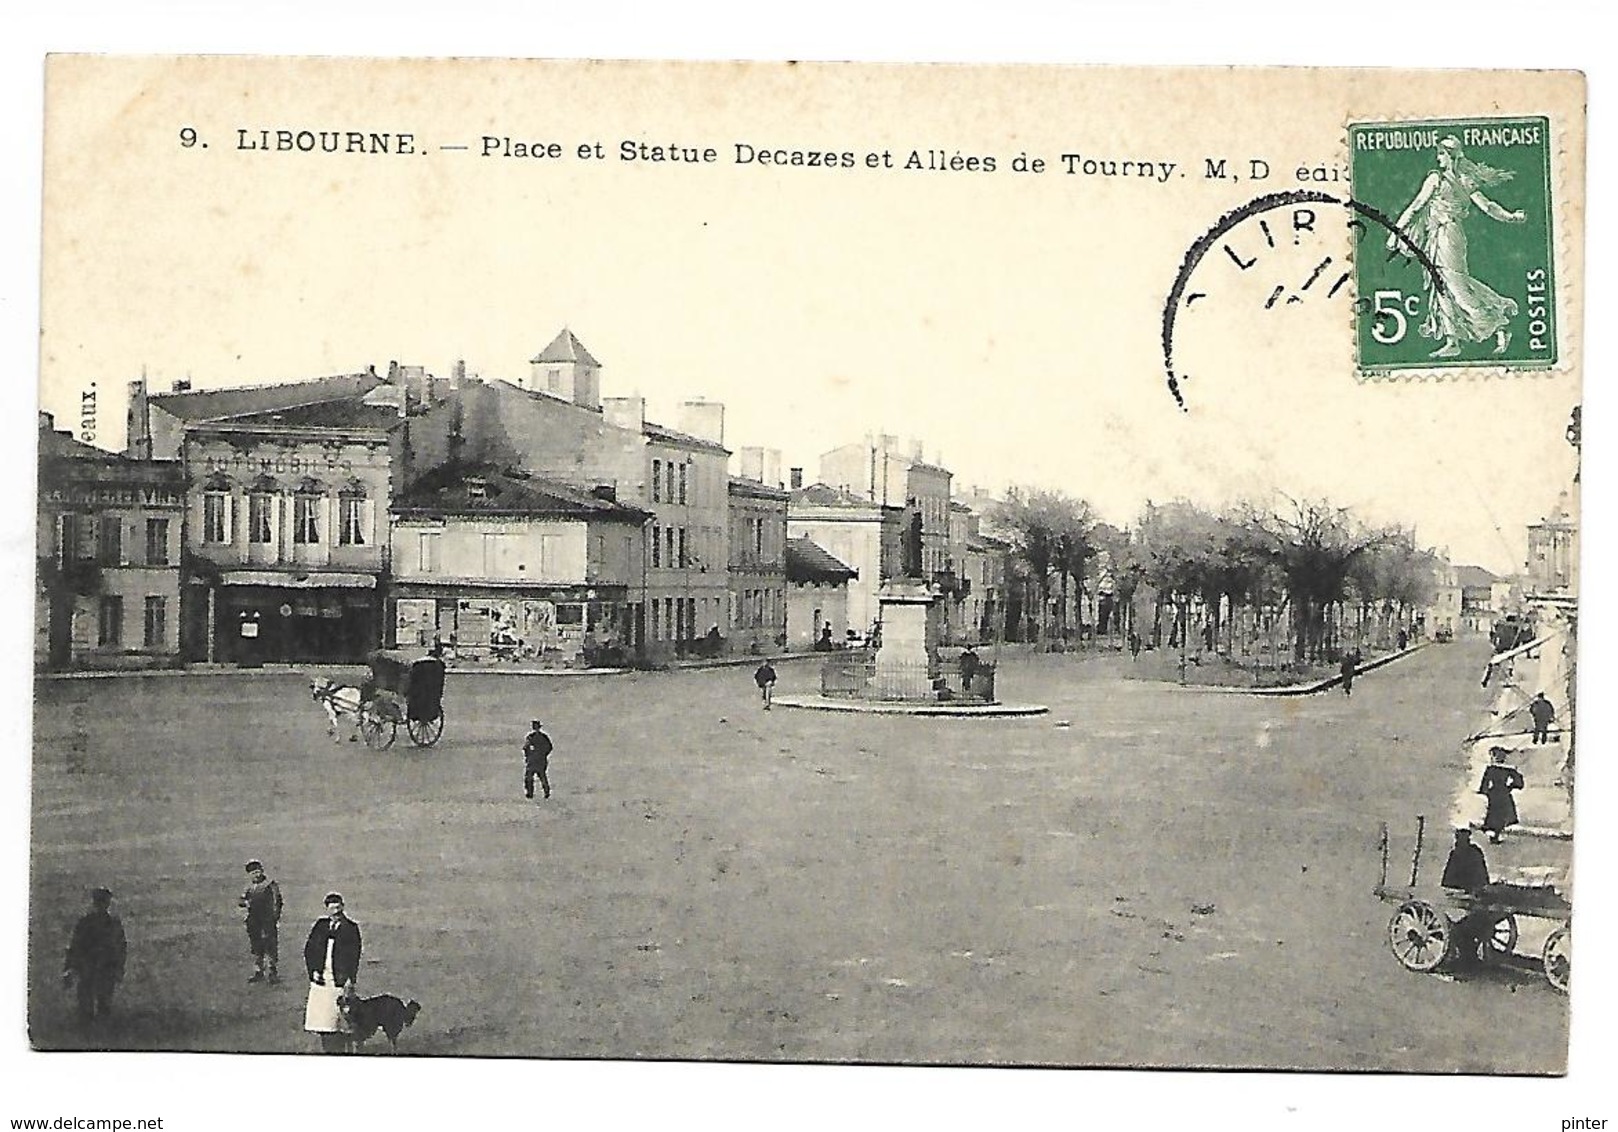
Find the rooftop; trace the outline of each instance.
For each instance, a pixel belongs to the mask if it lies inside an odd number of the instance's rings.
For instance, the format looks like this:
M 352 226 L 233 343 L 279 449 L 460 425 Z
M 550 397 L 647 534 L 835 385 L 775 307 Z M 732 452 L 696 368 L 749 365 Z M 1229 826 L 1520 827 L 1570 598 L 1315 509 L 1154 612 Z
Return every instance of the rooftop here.
M 569 329 L 564 327 L 548 346 L 532 359 L 530 363 L 553 363 L 557 364 L 576 363 L 600 369 L 600 364 Z
M 148 402 L 172 415 L 190 421 L 208 420 L 360 397 L 384 382 L 373 371 L 359 373 L 332 375 L 307 380 L 203 390 L 189 390 L 148 394 Z
M 813 582 L 834 584 L 856 578 L 859 573 L 845 564 L 810 539 L 800 537 L 787 539 L 785 558 L 785 572 L 788 583 L 804 583 Z
M 485 514 L 595 518 L 641 523 L 650 517 L 649 513 L 586 489 L 518 470 L 485 465 L 444 465 L 425 475 L 399 496 L 392 509 L 398 513 Z

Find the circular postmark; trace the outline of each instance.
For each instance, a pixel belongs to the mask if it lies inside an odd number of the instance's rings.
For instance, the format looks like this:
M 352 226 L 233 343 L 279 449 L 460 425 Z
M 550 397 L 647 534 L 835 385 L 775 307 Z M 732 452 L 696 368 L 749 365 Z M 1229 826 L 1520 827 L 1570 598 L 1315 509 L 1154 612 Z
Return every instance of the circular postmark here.
M 1284 248 L 1299 248 L 1306 238 L 1318 236 L 1323 211 L 1340 211 L 1353 238 L 1352 256 L 1374 227 L 1385 233 L 1388 258 L 1407 256 L 1419 264 L 1434 292 L 1443 293 L 1446 285 L 1431 259 L 1394 220 L 1376 208 L 1359 201 L 1305 188 L 1264 194 L 1223 214 L 1185 253 L 1164 305 L 1162 320 L 1162 350 L 1168 390 L 1183 411 L 1187 406 L 1183 387 L 1192 375 L 1177 366 L 1175 354 L 1176 330 L 1181 312 L 1194 312 L 1196 303 L 1209 297 L 1210 289 L 1192 289 L 1193 277 L 1210 252 L 1221 257 L 1242 274 L 1270 269 L 1274 277 L 1263 291 L 1262 310 L 1271 310 L 1311 299 L 1332 300 L 1353 296 L 1353 262 L 1337 262 L 1333 255 L 1322 255 L 1311 264 L 1287 262 L 1295 258 L 1270 255 Z M 1357 317 L 1378 320 L 1406 317 L 1398 308 L 1380 309 L 1355 295 L 1354 306 Z M 1248 223 L 1256 230 L 1256 238 L 1238 243 L 1231 237 Z

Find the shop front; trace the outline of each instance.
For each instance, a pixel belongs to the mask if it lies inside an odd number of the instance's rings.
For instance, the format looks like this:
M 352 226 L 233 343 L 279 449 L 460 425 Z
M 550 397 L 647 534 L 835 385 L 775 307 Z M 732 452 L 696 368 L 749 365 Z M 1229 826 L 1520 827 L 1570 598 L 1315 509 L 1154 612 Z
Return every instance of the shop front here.
M 396 584 L 391 602 L 392 644 L 400 648 L 444 646 L 453 658 L 465 660 L 522 659 L 574 664 L 600 649 L 616 646 L 627 649 L 633 639 L 632 613 L 623 587 L 546 587 L 542 589 L 487 587 L 431 587 Z
M 372 575 L 337 573 L 281 574 L 264 571 L 224 571 L 218 586 L 210 590 L 214 661 L 248 666 L 269 663 L 358 663 L 381 644 L 376 578 Z

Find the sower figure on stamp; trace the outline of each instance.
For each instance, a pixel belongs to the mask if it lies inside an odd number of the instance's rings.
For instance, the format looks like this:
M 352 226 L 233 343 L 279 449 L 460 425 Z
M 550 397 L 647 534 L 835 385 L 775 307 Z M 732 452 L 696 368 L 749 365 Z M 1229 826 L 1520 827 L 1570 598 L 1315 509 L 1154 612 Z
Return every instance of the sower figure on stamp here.
M 1417 194 L 1395 224 L 1429 258 L 1442 286 L 1435 287 L 1432 279 L 1424 279 L 1429 311 L 1419 328 L 1421 336 L 1443 342 L 1430 356 L 1445 359 L 1461 354 L 1460 341 L 1479 342 L 1495 337 L 1495 354 L 1504 353 L 1510 340 L 1509 321 L 1518 314 L 1518 305 L 1513 298 L 1501 296 L 1472 275 L 1468 261 L 1468 243 L 1464 225 L 1473 207 L 1498 223 L 1524 224 L 1525 212 L 1507 210 L 1483 194 L 1483 189 L 1511 180 L 1514 174 L 1472 161 L 1463 155 L 1459 140 L 1453 135 L 1441 139 L 1436 150 L 1437 170 L 1428 174 Z M 1404 247 L 1396 231 L 1388 236 L 1387 250 L 1398 253 Z
M 92 908 L 75 924 L 64 962 L 63 983 L 75 985 L 77 1019 L 82 1026 L 110 1015 L 115 988 L 123 978 L 127 953 L 127 941 L 121 921 L 111 911 L 112 893 L 102 886 L 92 892 Z
M 353 997 L 361 954 L 362 941 L 359 926 L 346 917 L 343 896 L 331 892 L 323 900 L 327 914 L 312 925 L 303 954 L 310 981 L 304 1029 L 318 1035 L 323 1053 L 344 1053 L 349 1049 L 349 1026 L 343 1010 L 344 1001 Z
M 255 971 L 249 979 L 250 984 L 266 981 L 272 984 L 278 983 L 278 924 L 284 906 L 278 883 L 268 878 L 261 862 L 255 859 L 247 863 L 248 884 L 239 900 L 239 907 L 245 910 L 245 924 L 251 952 L 255 963 Z
M 1555 709 L 1542 691 L 1527 705 L 1532 722 L 1532 740 L 1534 744 L 1542 744 L 1548 742 L 1549 727 L 1555 719 Z
M 553 748 L 552 740 L 543 732 L 541 721 L 536 719 L 531 722 L 531 730 L 526 737 L 523 750 L 525 767 L 524 782 L 525 796 L 531 800 L 534 796 L 534 784 L 536 777 L 542 788 L 544 798 L 548 799 L 552 793 L 548 777 L 548 760 Z

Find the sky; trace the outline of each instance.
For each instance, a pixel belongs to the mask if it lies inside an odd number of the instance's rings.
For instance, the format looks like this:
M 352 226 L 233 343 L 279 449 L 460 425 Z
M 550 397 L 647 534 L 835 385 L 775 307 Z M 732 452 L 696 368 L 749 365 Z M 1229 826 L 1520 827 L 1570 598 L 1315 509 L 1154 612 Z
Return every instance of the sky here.
M 398 362 L 514 379 L 564 325 L 602 362 L 604 395 L 644 395 L 654 416 L 675 424 L 679 400 L 703 396 L 726 404 L 729 447 L 764 446 L 817 479 L 819 453 L 877 432 L 917 440 L 966 487 L 1042 486 L 1087 499 L 1106 520 L 1128 523 L 1146 502 L 1185 497 L 1210 505 L 1324 497 L 1375 522 L 1414 526 L 1421 542 L 1502 573 L 1521 567 L 1526 524 L 1546 514 L 1572 479 L 1573 453 L 1560 437 L 1580 391 L 1577 343 L 1562 373 L 1491 380 L 1360 380 L 1352 367 L 1348 294 L 1265 313 L 1259 282 L 1302 276 L 1324 254 L 1348 258 L 1342 223 L 1278 252 L 1250 279 L 1211 255 L 1194 280 L 1210 296 L 1180 320 L 1176 350 L 1190 396 L 1183 412 L 1166 391 L 1161 350 L 1161 309 L 1188 247 L 1233 205 L 1296 181 L 1293 169 L 1337 162 L 1346 108 L 1376 104 L 1375 76 L 1360 72 L 1325 84 L 1303 72 L 1137 74 L 1069 68 L 1010 78 L 982 68 L 869 69 L 719 65 L 705 74 L 655 66 L 455 67 L 211 60 L 114 70 L 59 59 L 48 126 L 42 404 L 69 420 L 94 382 L 100 444 L 121 445 L 126 382 L 142 374 L 160 391 L 182 377 L 202 388 L 295 379 Z M 410 156 L 264 152 L 261 129 L 412 132 Z M 1173 164 L 1171 178 L 1067 175 L 1067 152 Z M 623 141 L 714 150 L 714 163 L 622 161 Z M 1436 114 L 1467 103 L 1465 81 L 1432 76 L 1406 92 Z M 854 169 L 737 162 L 756 150 L 844 153 Z M 1273 174 L 1253 184 L 1206 180 L 1204 160 L 1259 157 Z M 1524 112 L 1578 101 L 1574 83 L 1541 77 L 1516 94 Z M 505 158 L 506 139 L 560 146 L 560 158 Z M 922 165 L 994 158 L 995 171 L 903 169 L 912 152 Z M 1281 98 L 1288 116 L 1242 116 L 1244 105 Z M 1576 139 L 1567 134 L 1561 176 L 1579 176 Z M 1047 161 L 1038 175 L 1012 167 L 1019 153 Z M 1560 252 L 1576 275 L 1577 240 Z

